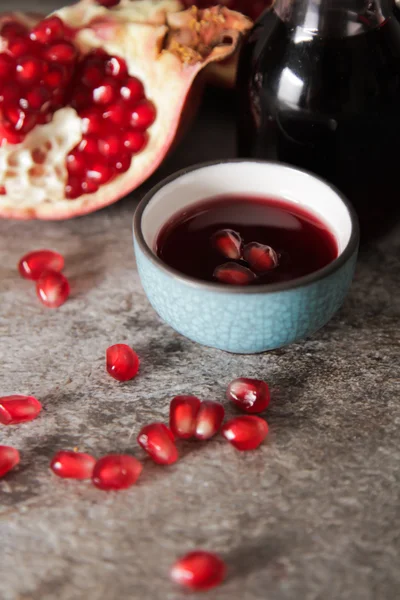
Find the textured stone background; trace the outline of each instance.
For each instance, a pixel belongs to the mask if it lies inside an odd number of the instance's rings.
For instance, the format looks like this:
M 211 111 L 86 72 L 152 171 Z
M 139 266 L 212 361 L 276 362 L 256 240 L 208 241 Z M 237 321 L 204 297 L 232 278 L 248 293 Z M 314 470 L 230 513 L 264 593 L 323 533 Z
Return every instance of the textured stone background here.
M 0 222 L 0 281 L 1 289 L 0 330 L 1 394 L 30 393 L 41 399 L 46 409 L 38 420 L 20 427 L 0 428 L 0 443 L 18 446 L 22 459 L 20 467 L 0 481 L 0 600 L 178 600 L 192 597 L 172 587 L 167 576 L 170 564 L 183 552 L 200 546 L 221 552 L 231 570 L 226 585 L 208 595 L 215 600 L 391 600 L 400 596 L 399 541 L 400 388 L 399 291 L 400 277 L 399 228 L 384 239 L 363 248 L 353 289 L 341 313 L 313 339 L 269 354 L 250 357 L 233 356 L 192 344 L 161 323 L 146 301 L 137 276 L 131 242 L 131 219 L 142 190 L 116 205 L 91 216 L 60 223 Z M 115 494 L 102 493 L 87 483 L 64 482 L 53 477 L 47 466 L 56 449 L 79 447 L 98 456 L 113 451 L 133 452 L 142 458 L 134 437 L 141 425 L 153 420 L 167 420 L 169 398 L 185 392 L 224 401 L 224 391 L 230 379 L 242 375 L 266 378 L 273 388 L 273 399 L 267 417 L 271 427 L 269 442 L 256 452 L 241 455 L 220 439 L 204 444 L 188 443 L 182 447 L 182 461 L 166 470 L 144 459 L 146 467 L 137 487 Z M 58 311 L 47 311 L 36 301 L 32 285 L 18 277 L 15 266 L 22 253 L 41 246 L 55 248 L 67 256 L 66 272 L 74 286 L 71 300 Z M 230 120 L 205 109 L 196 129 L 156 177 L 195 161 L 233 154 L 233 129 Z M 123 386 L 105 375 L 104 352 L 109 344 L 125 341 L 135 347 L 142 359 L 141 376 Z M 20 8 L 33 7 L 29 0 L 19 0 Z

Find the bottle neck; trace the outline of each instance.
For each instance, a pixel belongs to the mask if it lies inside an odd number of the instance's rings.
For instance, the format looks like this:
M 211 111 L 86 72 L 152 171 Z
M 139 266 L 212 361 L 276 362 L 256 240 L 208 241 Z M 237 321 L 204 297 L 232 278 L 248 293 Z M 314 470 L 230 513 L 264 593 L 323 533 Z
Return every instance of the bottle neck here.
M 274 9 L 281 20 L 287 23 L 293 31 L 302 31 L 308 35 L 343 37 L 359 34 L 382 25 L 392 13 L 391 0 L 275 0 Z

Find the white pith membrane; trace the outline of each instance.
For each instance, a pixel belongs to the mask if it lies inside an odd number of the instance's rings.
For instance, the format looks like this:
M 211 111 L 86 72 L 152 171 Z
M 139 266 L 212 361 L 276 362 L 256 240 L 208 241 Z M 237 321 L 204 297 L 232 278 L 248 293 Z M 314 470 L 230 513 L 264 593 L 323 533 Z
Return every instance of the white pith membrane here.
M 64 198 L 67 179 L 66 157 L 82 138 L 82 122 L 74 108 L 66 107 L 56 111 L 50 123 L 35 127 L 20 144 L 3 146 L 0 150 L 0 187 L 4 186 L 6 194 L 0 196 L 0 216 L 14 218 L 62 219 L 87 213 L 112 203 L 137 187 L 153 173 L 162 161 L 175 138 L 189 91 L 197 74 L 208 63 L 228 58 L 238 46 L 242 33 L 251 27 L 252 22 L 241 14 L 219 8 L 200 11 L 194 9 L 181 12 L 182 4 L 176 0 L 121 0 L 120 4 L 111 9 L 97 5 L 95 0 L 82 0 L 78 4 L 55 11 L 67 26 L 80 29 L 73 42 L 83 54 L 100 47 L 109 54 L 125 59 L 129 73 L 142 81 L 147 99 L 154 102 L 157 111 L 156 120 L 148 131 L 149 139 L 144 150 L 133 156 L 129 170 L 99 188 L 98 192 L 83 195 L 73 200 Z M 203 56 L 191 47 L 193 35 L 210 47 L 209 53 Z

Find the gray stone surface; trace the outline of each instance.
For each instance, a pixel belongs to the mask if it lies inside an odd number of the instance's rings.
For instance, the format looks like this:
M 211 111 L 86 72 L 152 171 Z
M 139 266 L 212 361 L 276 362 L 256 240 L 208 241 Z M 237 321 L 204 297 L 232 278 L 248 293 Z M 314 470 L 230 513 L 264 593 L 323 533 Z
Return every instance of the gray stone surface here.
M 167 577 L 170 564 L 185 551 L 201 546 L 222 553 L 231 569 L 226 584 L 207 596 L 216 600 L 389 600 L 400 597 L 399 534 L 400 389 L 399 290 L 399 229 L 362 251 L 353 289 L 341 313 L 314 338 L 273 353 L 251 357 L 229 355 L 192 344 L 161 323 L 148 304 L 138 280 L 131 244 L 131 218 L 141 191 L 112 207 L 87 217 L 59 223 L 0 222 L 0 320 L 1 394 L 30 393 L 41 399 L 46 411 L 33 423 L 0 429 L 0 443 L 19 447 L 22 458 L 20 467 L 0 481 L 0 599 L 5 600 L 176 600 L 193 597 L 174 588 Z M 166 470 L 149 463 L 138 449 L 134 437 L 141 425 L 153 420 L 167 420 L 169 398 L 183 392 L 224 401 L 224 391 L 230 379 L 242 375 L 264 378 L 272 384 L 273 398 L 268 414 L 271 431 L 268 443 L 255 452 L 240 455 L 219 438 L 206 444 L 182 444 L 182 460 Z M 106 494 L 86 483 L 66 482 L 53 477 L 47 466 L 56 449 L 77 447 L 99 456 L 114 451 L 131 452 L 144 459 L 145 469 L 138 485 L 125 492 Z M 55 248 L 66 255 L 66 272 L 74 286 L 71 300 L 57 311 L 46 310 L 37 303 L 32 284 L 19 278 L 15 266 L 22 253 L 41 246 Z M 205 113 L 192 134 L 152 181 L 187 163 L 233 153 L 233 133 L 230 121 Z M 104 367 L 105 348 L 115 342 L 128 342 L 139 352 L 142 362 L 139 378 L 122 386 L 107 376 Z

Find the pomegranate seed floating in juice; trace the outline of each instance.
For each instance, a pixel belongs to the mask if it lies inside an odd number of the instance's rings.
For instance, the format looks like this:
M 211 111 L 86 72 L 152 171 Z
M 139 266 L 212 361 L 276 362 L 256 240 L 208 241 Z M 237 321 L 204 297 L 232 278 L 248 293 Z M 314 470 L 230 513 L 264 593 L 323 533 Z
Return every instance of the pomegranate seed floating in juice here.
M 0 478 L 6 474 L 17 465 L 20 461 L 20 456 L 18 450 L 12 447 L 6 446 L 0 446 Z
M 111 377 L 121 382 L 125 382 L 135 377 L 138 372 L 140 363 L 139 358 L 132 348 L 125 344 L 116 344 L 108 348 L 106 352 L 106 365 L 107 371 Z
M 237 450 L 244 451 L 255 450 L 264 440 L 268 433 L 268 426 L 266 421 L 259 417 L 252 415 L 246 415 L 233 418 L 222 426 L 222 434 Z
M 153 423 L 142 428 L 137 438 L 139 444 L 157 464 L 164 465 L 169 465 L 175 463 L 179 457 L 175 442 L 174 436 L 168 427 L 161 423 Z
M 260 413 L 267 409 L 270 402 L 270 393 L 268 385 L 264 381 L 247 378 L 238 378 L 230 383 L 227 389 L 227 398 L 233 402 L 238 408 L 248 413 Z
M 171 570 L 171 577 L 174 582 L 193 591 L 205 591 L 218 586 L 224 581 L 226 574 L 226 566 L 223 560 L 215 554 L 204 551 L 194 551 L 180 558 L 174 565 Z
M 316 216 L 293 203 L 275 198 L 233 195 L 207 199 L 173 216 L 162 229 L 157 240 L 156 249 L 158 257 L 166 264 L 185 275 L 206 282 L 216 282 L 234 285 L 260 285 L 286 282 L 309 274 L 324 267 L 337 258 L 338 248 L 334 236 L 325 224 Z
M 50 467 L 54 474 L 62 478 L 68 478 L 80 480 L 90 479 L 92 476 L 94 467 L 96 463 L 96 459 L 93 456 L 83 453 L 71 451 L 59 451 L 53 458 L 50 464 Z
M 37 417 L 42 409 L 41 403 L 35 398 L 30 396 L 16 395 L 10 395 L 12 396 L 0 397 L 0 422 L 4 425 L 10 425 L 17 424 L 33 420 Z
M 18 266 L 19 271 L 22 277 L 32 280 L 37 280 L 42 276 L 45 271 L 52 271 L 61 272 L 64 267 L 64 259 L 62 255 L 51 250 L 37 250 L 29 253 L 22 257 Z
M 143 468 L 142 464 L 132 456 L 126 455 L 108 455 L 97 461 L 93 471 L 92 480 L 95 486 L 105 491 L 119 490 L 126 489 L 135 484 L 141 473 Z

